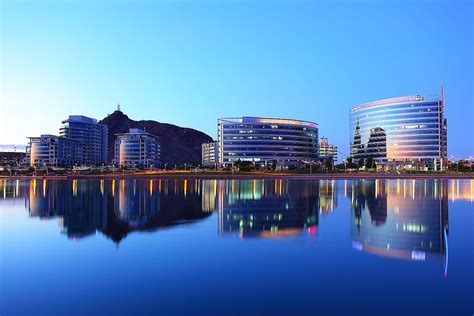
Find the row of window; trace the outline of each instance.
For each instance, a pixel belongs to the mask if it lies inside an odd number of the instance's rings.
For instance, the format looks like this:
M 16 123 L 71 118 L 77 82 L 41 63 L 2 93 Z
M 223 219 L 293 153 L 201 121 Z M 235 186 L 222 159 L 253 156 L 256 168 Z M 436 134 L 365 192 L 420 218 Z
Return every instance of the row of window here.
M 369 115 L 366 115 L 362 117 L 358 116 L 353 116 L 352 119 L 353 124 L 358 122 L 361 124 L 368 122 L 377 122 L 381 121 L 383 122 L 393 120 L 402 121 L 408 119 L 417 119 L 421 120 L 432 119 L 438 119 L 440 114 L 436 113 L 422 113 L 420 114 L 415 114 L 417 115 L 412 114 L 406 115 L 373 115 L 369 117 Z
M 371 106 L 364 107 L 350 112 L 354 113 L 359 113 L 368 111 L 372 112 L 388 108 L 387 110 L 404 109 L 410 109 L 422 107 L 439 107 L 439 101 L 427 101 L 423 102 L 409 103 L 394 104 L 386 103 L 388 104 L 379 105 L 371 107 Z
M 317 128 L 315 127 L 298 126 L 286 125 L 272 125 L 250 124 L 243 124 L 233 125 L 223 124 L 225 125 L 220 125 L 222 126 L 224 130 L 239 129 L 259 129 L 280 130 L 300 130 L 304 131 L 309 130 L 317 130 Z
M 358 112 L 353 112 L 351 113 L 353 117 L 371 117 L 383 115 L 383 116 L 402 115 L 407 115 L 412 114 L 417 115 L 425 113 L 431 113 L 438 114 L 442 112 L 442 108 L 438 106 L 426 106 L 424 107 L 410 108 L 401 110 L 397 109 L 386 109 L 380 110 L 366 111 L 362 113 Z

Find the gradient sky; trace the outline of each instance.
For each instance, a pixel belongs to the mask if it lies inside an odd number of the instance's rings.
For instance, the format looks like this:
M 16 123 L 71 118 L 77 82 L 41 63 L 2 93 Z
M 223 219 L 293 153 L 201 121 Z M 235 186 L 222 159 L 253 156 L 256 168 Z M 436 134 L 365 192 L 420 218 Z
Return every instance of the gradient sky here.
M 18 1 L 0 0 L 0 75 L 0 144 L 25 144 L 27 136 L 36 136 L 42 133 L 58 133 L 60 122 L 70 114 L 82 114 L 100 119 L 115 110 L 117 102 L 132 119 L 149 119 L 195 128 L 216 137 L 217 117 L 251 115 L 297 118 L 319 123 L 320 136 L 326 136 L 348 154 L 349 140 L 349 108 L 357 104 L 388 97 L 417 94 L 430 95 L 439 94 L 441 81 L 445 85 L 448 127 L 448 153 L 460 157 L 474 155 L 474 1 L 245 1 Z

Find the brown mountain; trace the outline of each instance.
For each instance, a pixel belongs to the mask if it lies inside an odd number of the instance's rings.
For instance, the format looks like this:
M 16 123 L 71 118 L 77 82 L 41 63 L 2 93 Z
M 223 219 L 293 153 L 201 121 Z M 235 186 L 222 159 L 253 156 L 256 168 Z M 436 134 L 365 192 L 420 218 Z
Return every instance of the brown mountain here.
M 201 144 L 207 142 L 211 142 L 212 138 L 208 135 L 200 131 L 193 129 L 180 127 L 175 125 L 148 120 L 144 120 L 136 121 L 131 119 L 121 111 L 115 111 L 100 122 L 108 126 L 108 158 L 110 162 L 114 157 L 114 143 L 116 138 L 116 134 L 121 133 L 128 132 L 130 128 L 139 128 L 157 137 L 161 147 L 161 158 L 162 164 L 166 163 L 173 164 L 181 164 L 185 163 L 192 164 L 197 164 L 201 162 Z

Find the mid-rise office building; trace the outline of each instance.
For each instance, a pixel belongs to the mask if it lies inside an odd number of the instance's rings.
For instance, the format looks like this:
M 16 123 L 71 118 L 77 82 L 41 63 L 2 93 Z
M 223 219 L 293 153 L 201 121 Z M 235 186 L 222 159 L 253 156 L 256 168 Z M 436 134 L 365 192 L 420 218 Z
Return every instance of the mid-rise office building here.
M 123 167 L 158 167 L 161 163 L 161 156 L 160 145 L 158 144 L 157 137 L 139 129 L 130 129 L 128 133 L 117 134 L 117 137 L 115 143 L 115 156 L 114 163 Z
M 60 136 L 62 136 L 80 141 L 83 147 L 83 164 L 90 165 L 98 165 L 107 163 L 107 154 L 108 132 L 107 125 L 99 124 L 96 119 L 91 118 L 79 115 L 71 115 L 68 119 L 64 120 L 60 129 Z
M 39 137 L 29 137 L 29 143 L 26 148 L 26 154 L 27 160 L 31 166 L 49 166 L 62 167 L 71 166 L 77 164 L 82 164 L 82 157 L 83 155 L 81 143 L 79 141 L 69 138 L 52 135 L 42 135 Z
M 437 170 L 444 169 L 447 164 L 447 121 L 445 115 L 445 105 L 444 92 L 442 87 L 440 97 L 426 98 L 420 95 L 399 97 L 381 100 L 358 105 L 350 110 L 350 145 L 351 157 L 356 163 L 370 159 L 376 162 L 378 166 L 383 166 L 388 168 L 395 167 L 413 168 L 423 170 Z
M 328 139 L 329 138 L 323 137 L 322 137 L 319 144 L 319 157 L 322 159 L 332 159 L 333 163 L 337 162 L 338 156 L 338 150 L 336 145 L 329 144 Z
M 215 140 L 215 142 L 205 143 L 202 144 L 202 165 L 207 166 L 215 166 L 217 163 L 218 144 Z
M 220 165 L 227 165 L 232 164 L 238 161 L 249 161 L 260 165 L 269 163 L 286 166 L 291 165 L 300 165 L 304 163 L 317 161 L 318 157 L 318 124 L 305 121 L 290 119 L 258 117 L 240 117 L 238 118 L 222 118 L 218 120 L 218 160 Z

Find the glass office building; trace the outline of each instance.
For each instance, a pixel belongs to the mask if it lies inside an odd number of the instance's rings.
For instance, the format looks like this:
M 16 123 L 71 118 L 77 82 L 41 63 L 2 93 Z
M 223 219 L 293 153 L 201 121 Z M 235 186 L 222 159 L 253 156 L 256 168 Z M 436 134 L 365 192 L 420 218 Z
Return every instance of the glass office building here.
M 158 167 L 161 163 L 161 156 L 160 147 L 155 136 L 139 129 L 130 129 L 129 133 L 118 134 L 115 143 L 115 156 L 114 163 L 123 167 L 149 167 L 153 166 Z
M 98 165 L 107 163 L 108 126 L 98 123 L 96 119 L 91 118 L 79 115 L 72 115 L 66 120 L 62 121 L 62 125 L 60 129 L 60 135 L 65 137 L 74 139 L 80 141 L 83 147 L 83 163 L 87 165 Z
M 29 137 L 29 143 L 26 149 L 26 156 L 31 166 L 38 166 L 42 167 L 44 166 L 65 167 L 83 163 L 82 162 L 82 147 L 80 142 L 76 140 L 68 138 L 55 136 L 56 135 L 42 135 L 39 137 Z
M 422 170 L 437 170 L 444 169 L 447 165 L 447 121 L 445 115 L 445 102 L 443 89 L 441 89 L 441 96 L 434 98 L 427 98 L 418 95 L 393 98 L 376 101 L 359 105 L 350 109 L 350 150 L 352 159 L 357 163 L 372 159 L 377 165 L 386 168 L 412 168 Z
M 283 166 L 298 165 L 309 162 L 315 162 L 318 158 L 318 124 L 299 120 L 276 118 L 254 117 L 240 117 L 238 118 L 222 118 L 218 120 L 218 156 L 219 164 L 224 165 L 232 164 L 238 161 L 249 161 L 261 165 L 269 163 Z

